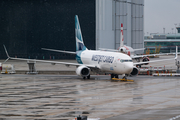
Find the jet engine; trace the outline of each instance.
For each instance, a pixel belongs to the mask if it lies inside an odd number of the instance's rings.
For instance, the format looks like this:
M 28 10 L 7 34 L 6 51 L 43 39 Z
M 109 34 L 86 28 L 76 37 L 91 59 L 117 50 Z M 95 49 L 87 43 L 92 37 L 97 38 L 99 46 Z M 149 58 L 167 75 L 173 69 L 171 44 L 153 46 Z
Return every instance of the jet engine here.
M 142 62 L 150 61 L 149 57 L 143 57 L 142 60 Z M 143 65 L 148 65 L 150 63 L 146 63 Z
M 76 70 L 76 74 L 83 77 L 87 77 L 90 73 L 90 69 L 88 67 L 81 65 L 83 66 L 79 66 Z
M 119 51 L 125 53 L 126 51 L 127 50 L 123 47 L 121 47 L 120 46 Z
M 133 69 L 131 73 L 130 74 L 131 76 L 135 76 L 138 75 L 139 69 L 138 71 L 137 67 L 133 67 Z
M 120 51 L 125 53 L 126 51 L 126 49 L 122 48 L 120 48 Z

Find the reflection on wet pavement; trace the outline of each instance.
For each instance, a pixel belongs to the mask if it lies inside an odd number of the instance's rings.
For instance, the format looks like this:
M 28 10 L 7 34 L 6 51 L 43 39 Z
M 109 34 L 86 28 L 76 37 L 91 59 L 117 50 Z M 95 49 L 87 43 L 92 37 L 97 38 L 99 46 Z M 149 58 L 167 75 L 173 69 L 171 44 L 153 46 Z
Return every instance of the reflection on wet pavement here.
M 133 78 L 136 82 L 113 82 L 108 80 L 109 76 L 102 77 L 103 79 L 96 79 L 101 77 L 100 76 L 95 79 L 87 80 L 80 79 L 76 77 L 68 78 L 63 77 L 59 76 L 37 76 L 39 75 L 31 76 L 14 76 L 9 75 L 0 77 L 0 118 L 15 119 L 56 119 L 71 120 L 80 115 L 87 116 L 90 118 L 97 118 L 109 120 L 122 119 L 134 120 L 135 119 L 141 120 L 142 119 L 148 119 L 152 120 L 156 118 L 158 119 L 169 119 L 180 114 L 180 91 L 180 82 L 179 78 L 161 77 L 158 78 L 154 77 L 137 77 Z M 174 112 L 167 112 L 168 109 Z

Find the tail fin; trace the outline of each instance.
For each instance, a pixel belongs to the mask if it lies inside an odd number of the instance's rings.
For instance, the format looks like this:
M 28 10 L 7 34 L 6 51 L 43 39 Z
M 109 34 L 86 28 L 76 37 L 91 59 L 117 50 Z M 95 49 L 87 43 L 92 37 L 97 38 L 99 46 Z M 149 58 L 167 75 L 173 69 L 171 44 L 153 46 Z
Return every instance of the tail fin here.
M 124 46 L 124 42 L 123 31 L 123 24 L 121 22 L 121 30 L 120 43 L 120 47 L 123 47 Z
M 87 50 L 87 49 L 84 44 L 83 40 L 80 26 L 79 22 L 78 17 L 79 16 L 75 15 L 75 28 L 76 42 L 76 51 Z

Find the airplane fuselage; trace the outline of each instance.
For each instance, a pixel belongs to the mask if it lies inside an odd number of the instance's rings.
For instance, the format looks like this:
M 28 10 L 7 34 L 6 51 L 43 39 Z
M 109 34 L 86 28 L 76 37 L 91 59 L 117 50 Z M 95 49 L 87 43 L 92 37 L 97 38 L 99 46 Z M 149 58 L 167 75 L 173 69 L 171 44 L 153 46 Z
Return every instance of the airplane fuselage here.
M 110 52 L 106 52 L 90 50 L 83 50 L 85 51 L 81 51 L 77 52 L 77 54 L 76 58 L 78 63 L 85 64 L 89 64 L 94 65 L 101 69 L 101 71 L 108 72 L 116 74 L 130 74 L 132 72 L 133 68 L 133 63 L 131 57 L 128 56 L 128 55 L 121 53 Z

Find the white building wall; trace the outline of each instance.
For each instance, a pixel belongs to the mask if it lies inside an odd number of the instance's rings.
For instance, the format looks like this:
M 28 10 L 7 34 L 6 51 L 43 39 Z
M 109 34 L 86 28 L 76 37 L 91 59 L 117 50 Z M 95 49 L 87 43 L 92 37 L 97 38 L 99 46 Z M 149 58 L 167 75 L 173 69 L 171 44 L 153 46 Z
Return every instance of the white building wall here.
M 96 49 L 100 48 L 104 48 L 117 49 L 120 45 L 120 27 L 121 23 L 123 23 L 124 35 L 124 44 L 133 47 L 134 49 L 139 48 L 143 48 L 144 46 L 144 39 L 143 35 L 144 31 L 144 0 L 96 0 Z M 142 53 L 142 52 L 143 51 L 139 52 Z
M 96 0 L 96 49 L 103 48 L 114 48 L 114 31 L 112 29 L 112 0 Z

